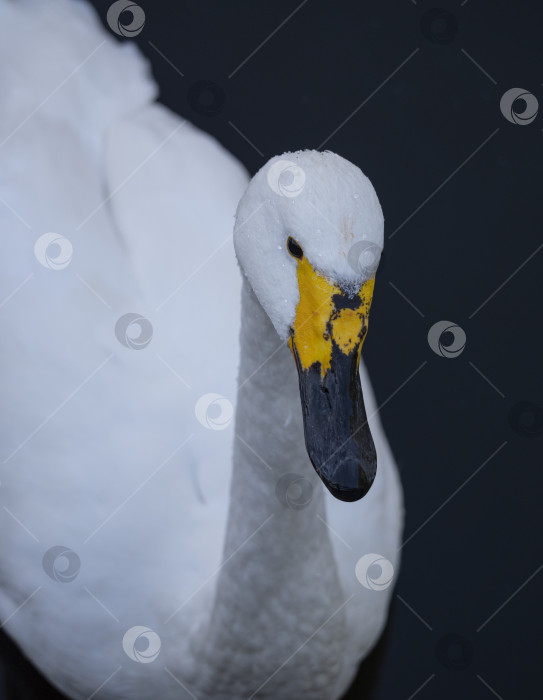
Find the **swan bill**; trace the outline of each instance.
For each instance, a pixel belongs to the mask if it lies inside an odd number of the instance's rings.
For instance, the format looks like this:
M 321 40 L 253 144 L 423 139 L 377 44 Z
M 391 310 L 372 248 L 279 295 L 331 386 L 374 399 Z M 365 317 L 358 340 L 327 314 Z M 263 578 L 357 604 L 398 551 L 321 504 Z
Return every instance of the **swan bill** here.
M 344 501 L 357 501 L 366 494 L 374 481 L 377 463 L 375 445 L 368 425 L 359 374 L 361 348 L 367 332 L 374 280 L 370 279 L 362 285 L 357 294 L 349 294 L 316 273 L 305 258 L 299 263 L 298 274 L 300 297 L 289 341 L 298 372 L 306 448 L 312 464 L 328 490 L 337 498 Z

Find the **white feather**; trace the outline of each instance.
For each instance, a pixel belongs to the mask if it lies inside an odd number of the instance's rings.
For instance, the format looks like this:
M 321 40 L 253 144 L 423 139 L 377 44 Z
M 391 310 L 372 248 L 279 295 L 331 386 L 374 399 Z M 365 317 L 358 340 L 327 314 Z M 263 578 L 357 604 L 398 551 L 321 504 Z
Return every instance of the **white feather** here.
M 333 232 L 348 217 L 355 237 L 382 244 L 382 215 L 372 187 L 359 170 L 333 154 L 285 154 L 282 159 L 300 159 L 307 174 L 306 192 L 294 199 L 270 193 L 265 218 L 253 218 L 262 248 L 245 246 L 239 234 L 244 212 L 266 190 L 261 171 L 239 207 L 236 237 L 241 263 L 276 331 L 246 299 L 257 333 L 240 373 L 247 377 L 251 363 L 264 366 L 246 386 L 252 410 L 238 412 L 237 433 L 260 417 L 247 437 L 254 452 L 272 461 L 270 475 L 258 457 L 241 454 L 236 469 L 251 468 L 243 488 L 229 492 L 235 423 L 213 431 L 194 412 L 201 396 L 218 393 L 224 411 L 235 404 L 239 350 L 241 278 L 232 243 L 235 209 L 248 183 L 244 168 L 213 139 L 153 101 L 157 91 L 145 62 L 131 43 L 119 43 L 102 28 L 90 7 L 77 0 L 0 0 L 0 83 L 4 105 L 0 130 L 0 226 L 2 233 L 0 300 L 2 391 L 0 490 L 0 621 L 26 654 L 50 680 L 72 698 L 88 698 L 103 683 L 99 698 L 247 698 L 262 684 L 258 697 L 339 697 L 384 625 L 390 591 L 368 591 L 355 578 L 355 564 L 362 555 L 376 551 L 396 565 L 403 510 L 398 478 L 364 369 L 360 370 L 380 467 L 374 487 L 360 504 L 344 504 L 323 493 L 304 451 L 293 362 L 284 346 L 266 363 L 295 308 L 291 259 L 278 249 L 276 220 L 297 230 L 316 266 L 329 276 L 348 281 L 354 274 L 345 259 L 347 241 Z M 284 471 L 298 472 L 314 483 L 316 494 L 309 508 L 294 512 L 278 503 L 273 486 Z M 160 653 L 153 663 L 136 663 L 123 650 L 123 635 L 134 626 L 147 626 L 161 637 Z M 116 322 L 127 313 L 138 313 L 152 323 L 152 340 L 139 351 L 122 345 L 115 333 Z M 69 240 L 74 254 L 63 269 L 49 269 L 33 250 L 40 237 L 51 231 Z M 70 583 L 53 580 L 42 563 L 45 552 L 60 545 L 75 551 L 81 570 Z M 222 568 L 223 544 L 262 529 Z M 284 660 L 346 599 L 348 604 L 285 665 Z M 350 187 L 343 191 L 322 164 L 350 173 Z M 309 202 L 316 204 L 332 226 L 321 225 Z M 275 387 L 284 386 L 284 397 L 269 405 Z M 240 641 L 238 646 L 223 644 L 225 633 Z M 284 528 L 289 528 L 289 557 L 285 553 Z

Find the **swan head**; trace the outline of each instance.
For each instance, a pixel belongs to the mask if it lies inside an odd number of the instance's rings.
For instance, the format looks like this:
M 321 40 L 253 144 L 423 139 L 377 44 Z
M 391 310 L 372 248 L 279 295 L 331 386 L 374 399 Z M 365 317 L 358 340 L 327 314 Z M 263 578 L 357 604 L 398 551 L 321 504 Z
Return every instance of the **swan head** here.
M 281 339 L 288 341 L 298 372 L 306 448 L 314 468 L 332 494 L 343 501 L 354 501 L 363 497 L 371 487 L 376 473 L 376 451 L 368 425 L 358 370 L 362 345 L 366 335 L 375 275 L 383 245 L 383 214 L 376 194 L 368 178 L 354 164 L 331 152 L 299 151 L 272 158 L 253 178 L 238 207 L 234 232 L 234 243 L 239 263 L 255 294 Z

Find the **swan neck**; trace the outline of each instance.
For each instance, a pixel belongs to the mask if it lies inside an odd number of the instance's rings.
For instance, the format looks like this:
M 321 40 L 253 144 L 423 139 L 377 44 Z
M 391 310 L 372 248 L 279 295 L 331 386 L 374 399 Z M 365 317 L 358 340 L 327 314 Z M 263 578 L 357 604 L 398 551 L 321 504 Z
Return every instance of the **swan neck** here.
M 294 649 L 305 643 L 302 654 L 318 654 L 306 640 L 313 630 L 341 605 L 343 597 L 325 518 L 323 487 L 310 462 L 305 447 L 297 375 L 293 358 L 286 344 L 282 343 L 248 283 L 244 280 L 242 298 L 241 348 L 230 502 L 222 565 L 218 575 L 215 598 L 210 620 L 207 652 L 216 659 L 224 655 L 224 649 L 243 649 L 251 644 L 253 623 L 258 625 L 258 639 L 262 645 L 260 669 L 257 676 L 251 653 L 240 654 L 240 663 L 248 662 L 244 674 L 258 687 L 268 673 L 274 675 L 268 689 L 274 697 L 272 686 L 280 679 L 273 674 L 285 652 L 281 645 L 287 629 Z M 230 671 L 226 668 L 212 681 L 214 697 L 221 697 L 219 688 L 236 680 L 227 678 Z M 338 615 L 330 623 L 330 633 L 335 625 L 344 625 L 342 616 Z M 315 600 L 327 601 L 316 607 Z

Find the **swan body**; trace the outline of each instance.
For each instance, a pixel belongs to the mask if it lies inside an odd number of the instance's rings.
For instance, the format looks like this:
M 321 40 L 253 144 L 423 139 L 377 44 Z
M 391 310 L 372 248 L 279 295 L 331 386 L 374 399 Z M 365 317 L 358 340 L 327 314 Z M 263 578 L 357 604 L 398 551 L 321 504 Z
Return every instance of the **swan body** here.
M 0 623 L 47 678 L 70 698 L 210 699 L 253 698 L 339 698 L 384 627 L 391 587 L 373 591 L 354 574 L 362 556 L 375 552 L 397 569 L 402 520 L 401 487 L 363 364 L 360 374 L 379 467 L 373 487 L 361 501 L 343 504 L 324 489 L 306 452 L 295 363 L 286 343 L 297 307 L 296 262 L 285 250 L 284 231 L 295 231 L 306 255 L 325 276 L 353 286 L 359 278 L 346 259 L 352 242 L 362 238 L 382 247 L 382 215 L 372 187 L 358 169 L 337 156 L 312 152 L 289 153 L 267 164 L 248 187 L 244 168 L 212 139 L 155 102 L 156 87 L 134 45 L 118 42 L 101 28 L 91 8 L 78 0 L 0 2 L 0 84 L 4 97 L 0 136 L 0 223 L 3 245 L 0 297 L 2 390 L 0 489 Z M 293 198 L 271 191 L 266 173 L 281 158 L 297 165 L 307 175 L 304 192 Z M 238 200 L 234 239 L 243 275 L 236 264 L 232 233 Z

